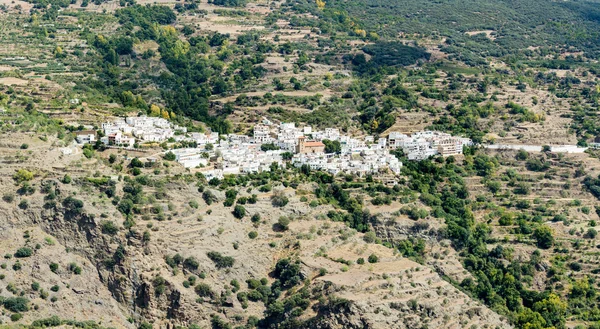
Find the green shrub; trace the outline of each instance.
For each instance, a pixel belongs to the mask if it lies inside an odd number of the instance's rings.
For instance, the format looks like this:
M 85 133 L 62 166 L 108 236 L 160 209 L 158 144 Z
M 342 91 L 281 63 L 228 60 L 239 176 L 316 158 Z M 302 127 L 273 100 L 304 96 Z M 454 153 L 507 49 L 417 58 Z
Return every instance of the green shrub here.
M 189 202 L 189 206 L 194 209 L 198 209 L 199 205 L 197 201 L 196 200 L 192 200 Z
M 374 254 L 371 254 L 368 258 L 368 262 L 371 263 L 377 263 L 379 260 L 378 256 Z
M 271 202 L 273 206 L 278 207 L 283 207 L 288 204 L 289 200 L 282 191 L 276 191 L 271 197 Z
M 207 203 L 206 204 L 210 205 L 215 202 L 219 200 L 218 199 L 210 190 L 205 190 L 202 195 L 203 200 Z
M 104 234 L 114 235 L 118 233 L 119 229 L 115 223 L 111 221 L 107 220 L 103 220 L 100 224 L 101 228 L 101 232 Z
M 211 251 L 207 253 L 207 255 L 215 264 L 217 268 L 228 268 L 233 266 L 235 261 L 233 257 L 227 256 L 223 256 L 220 252 Z
M 82 270 L 82 268 L 75 263 L 70 263 L 69 266 L 69 270 L 73 273 L 77 275 L 81 274 Z
M 14 256 L 18 258 L 24 258 L 32 256 L 33 252 L 33 251 L 31 248 L 27 247 L 21 247 L 23 248 L 19 248 L 15 253 Z
M 21 297 L 8 297 L 3 300 L 3 306 L 8 310 L 15 313 L 28 311 L 29 309 L 29 301 L 27 298 Z
M 285 216 L 281 216 L 278 220 L 278 226 L 281 230 L 286 231 L 289 229 L 290 220 L 289 218 Z
M 235 218 L 242 219 L 246 214 L 246 210 L 244 207 L 240 205 L 236 205 L 234 208 L 233 214 Z
M 214 293 L 209 285 L 205 283 L 200 283 L 195 286 L 194 291 L 201 297 L 213 297 Z
M 187 258 L 186 258 L 183 264 L 184 266 L 185 267 L 189 269 L 194 270 L 198 269 L 199 265 L 199 263 L 195 257 L 189 257 Z

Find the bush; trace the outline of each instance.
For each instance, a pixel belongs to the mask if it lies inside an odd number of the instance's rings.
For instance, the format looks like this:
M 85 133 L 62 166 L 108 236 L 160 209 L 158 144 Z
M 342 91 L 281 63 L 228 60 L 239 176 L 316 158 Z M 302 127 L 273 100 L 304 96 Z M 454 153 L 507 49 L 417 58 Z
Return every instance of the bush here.
M 82 270 L 80 266 L 79 266 L 75 263 L 70 263 L 69 266 L 69 270 L 73 273 L 77 275 L 81 274 Z
M 105 220 L 101 222 L 101 232 L 104 234 L 114 235 L 118 233 L 119 229 L 112 221 Z
M 56 263 L 50 263 L 49 266 L 50 270 L 54 273 L 58 273 L 58 271 L 59 265 Z
M 215 264 L 217 268 L 228 268 L 233 266 L 235 261 L 233 257 L 227 256 L 223 256 L 220 252 L 211 251 L 207 253 L 208 258 L 212 260 Z
M 28 208 L 29 206 L 29 204 L 27 200 L 21 200 L 19 204 L 18 205 L 19 208 L 24 210 Z
M 235 218 L 241 219 L 245 216 L 246 212 L 245 208 L 244 207 L 240 205 L 236 205 L 234 208 L 233 214 Z
M 377 238 L 375 233 L 371 231 L 364 234 L 363 239 L 366 243 L 373 243 L 377 241 Z
M 186 258 L 183 264 L 184 266 L 185 267 L 192 270 L 195 270 L 199 268 L 199 263 L 195 257 L 190 257 Z
M 84 148 L 83 151 L 83 155 L 87 158 L 89 159 L 93 157 L 94 153 L 94 151 L 92 149 L 88 148 Z
M 20 169 L 13 175 L 13 179 L 19 184 L 26 181 L 30 181 L 34 178 L 34 174 L 31 172 L 25 169 Z
M 164 159 L 168 161 L 175 161 L 176 159 L 176 155 L 172 152 L 171 151 L 167 152 L 164 156 Z
M 368 262 L 371 263 L 377 263 L 379 260 L 377 255 L 373 254 L 371 254 L 368 258 Z
M 281 216 L 278 220 L 278 225 L 281 230 L 286 231 L 289 229 L 290 220 L 289 218 L 285 216 Z
M 10 193 L 5 193 L 7 194 L 4 194 L 2 198 L 4 202 L 10 203 L 14 201 L 14 194 Z
M 19 312 L 24 312 L 29 310 L 29 301 L 27 298 L 21 297 L 9 297 L 5 299 L 4 298 L 3 304 L 6 309 L 12 312 L 18 313 Z
M 537 241 L 537 245 L 539 248 L 546 249 L 550 248 L 554 244 L 554 240 L 551 228 L 545 225 L 542 225 L 535 229 L 533 236 L 536 240 Z
M 18 258 L 23 258 L 32 256 L 33 252 L 33 251 L 31 248 L 27 247 L 21 247 L 23 248 L 20 248 L 15 252 L 14 256 Z
M 260 222 L 261 218 L 260 214 L 257 213 L 255 214 L 251 217 L 251 221 L 254 223 L 256 223 Z
M 70 196 L 62 200 L 62 204 L 68 212 L 75 214 L 77 214 L 81 212 L 84 205 L 83 201 L 74 198 Z
M 203 199 L 206 203 L 208 205 L 210 205 L 215 202 L 219 200 L 218 199 L 210 190 L 205 190 L 202 195 Z
M 194 287 L 194 291 L 201 297 L 211 297 L 215 294 L 214 293 L 209 285 L 205 283 L 199 283 Z
M 18 313 L 12 313 L 10 317 L 11 321 L 15 322 L 20 320 L 22 318 L 22 314 Z
M 272 205 L 276 207 L 283 207 L 288 204 L 289 200 L 282 191 L 277 191 L 272 195 L 271 199 Z
M 248 237 L 251 239 L 255 239 L 258 235 L 259 234 L 255 231 L 252 231 L 248 233 Z
M 276 265 L 274 272 L 274 276 L 278 278 L 281 283 L 282 287 L 289 288 L 294 286 L 298 284 L 302 279 L 300 269 L 299 261 L 292 262 L 289 258 L 285 258 L 279 260 Z

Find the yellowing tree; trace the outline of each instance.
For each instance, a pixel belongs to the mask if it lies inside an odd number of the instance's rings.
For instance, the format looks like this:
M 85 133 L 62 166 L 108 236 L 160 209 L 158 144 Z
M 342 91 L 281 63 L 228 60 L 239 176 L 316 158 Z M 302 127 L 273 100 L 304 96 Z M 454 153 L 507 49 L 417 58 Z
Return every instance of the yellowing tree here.
M 189 43 L 188 43 L 185 41 L 177 40 L 173 48 L 173 53 L 177 59 L 178 58 L 179 58 L 186 54 L 189 51 L 190 47 Z
M 165 110 L 161 110 L 161 114 L 162 118 L 167 119 L 171 118 L 169 116 L 169 112 Z
M 160 117 L 161 115 L 161 108 L 154 104 L 153 103 L 150 107 L 150 116 L 156 117 Z
M 371 129 L 373 130 L 377 130 L 379 126 L 379 122 L 375 119 L 373 119 L 371 125 Z
M 20 183 L 25 181 L 29 181 L 33 179 L 34 175 L 33 173 L 25 169 L 20 169 L 14 174 L 13 179 L 18 183 Z
M 364 38 L 367 34 L 365 30 L 361 29 L 355 29 L 354 32 L 355 34 Z
M 54 50 L 54 53 L 55 57 L 60 57 L 63 53 L 63 51 L 61 47 L 60 46 L 56 46 Z
M 162 33 L 161 33 L 163 37 L 175 37 L 177 36 L 177 32 L 175 28 L 172 26 L 169 25 L 167 26 L 162 27 Z
M 320 9 L 323 9 L 325 7 L 326 3 L 325 1 L 321 0 L 316 0 L 317 7 Z
M 170 113 L 170 117 L 171 119 L 175 119 L 176 118 L 176 114 L 175 113 L 171 111 Z

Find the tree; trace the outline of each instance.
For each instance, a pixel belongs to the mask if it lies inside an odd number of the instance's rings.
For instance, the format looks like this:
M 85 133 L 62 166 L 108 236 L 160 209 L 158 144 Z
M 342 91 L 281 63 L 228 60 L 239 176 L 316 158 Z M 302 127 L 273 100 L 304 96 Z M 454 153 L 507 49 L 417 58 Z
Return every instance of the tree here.
M 203 199 L 206 203 L 208 205 L 209 205 L 219 200 L 218 199 L 218 198 L 208 189 L 204 191 L 202 195 Z
M 552 325 L 558 328 L 564 328 L 565 319 L 567 307 L 567 302 L 561 301 L 559 296 L 551 292 L 548 297 L 545 299 L 535 303 L 533 306 L 533 310 L 541 314 L 548 324 Z
M 195 257 L 189 257 L 184 260 L 183 265 L 186 268 L 193 270 L 195 270 L 199 268 L 199 263 Z
M 20 312 L 25 312 L 29 310 L 29 301 L 27 298 L 21 297 L 9 297 L 5 299 L 4 299 L 2 303 L 5 308 L 10 311 L 15 313 Z
M 114 223 L 114 222 L 107 220 L 105 220 L 100 223 L 101 228 L 101 232 L 104 234 L 113 235 L 117 234 L 119 229 Z
M 337 154 L 341 153 L 341 145 L 339 141 L 332 141 L 324 139 L 323 141 L 322 139 L 322 143 L 325 144 L 325 153 L 335 153 Z
M 235 218 L 242 219 L 246 214 L 246 210 L 244 207 L 240 205 L 236 205 L 234 208 L 233 214 Z
M 215 294 L 214 293 L 209 285 L 205 283 L 200 283 L 194 287 L 194 290 L 198 296 L 203 297 L 211 297 Z
M 231 267 L 233 266 L 235 261 L 232 257 L 228 256 L 224 256 L 220 253 L 215 251 L 209 251 L 211 252 L 207 252 L 207 254 L 208 258 L 212 260 L 215 264 L 217 268 L 226 268 Z
M 271 202 L 273 206 L 278 207 L 283 207 L 288 204 L 289 200 L 285 195 L 283 191 L 275 191 L 273 195 L 271 197 Z
M 34 174 L 31 172 L 25 169 L 20 169 L 13 175 L 13 179 L 19 184 L 23 182 L 32 180 L 34 178 Z
M 171 151 L 167 152 L 164 156 L 164 159 L 168 161 L 175 161 L 176 159 L 176 155 L 172 152 Z
M 150 111 L 149 115 L 153 117 L 160 117 L 161 115 L 161 111 L 160 107 L 155 104 L 153 104 L 150 106 L 149 113 Z
M 523 161 L 528 159 L 529 155 L 524 149 L 520 149 L 517 153 L 516 158 L 518 160 Z
M 281 230 L 286 231 L 288 230 L 290 222 L 290 220 L 289 218 L 285 216 L 281 216 L 278 220 L 278 225 Z
M 289 258 L 283 258 L 278 261 L 275 267 L 274 276 L 278 278 L 281 283 L 282 287 L 286 288 L 290 288 L 296 285 L 301 281 L 302 277 L 299 261 L 292 262 Z
M 27 247 L 23 247 L 21 248 L 20 248 L 15 252 L 14 256 L 18 258 L 24 258 L 29 257 L 33 254 L 33 250 L 31 248 Z
M 143 168 L 144 166 L 143 162 L 138 158 L 136 157 L 132 159 L 129 165 L 129 167 L 134 168 Z
M 543 249 L 547 249 L 551 247 L 554 243 L 553 232 L 551 228 L 546 225 L 539 225 L 534 231 L 533 235 L 534 239 L 536 239 L 538 247 L 542 248 Z
M 377 263 L 379 260 L 378 256 L 374 254 L 371 254 L 368 258 L 368 262 L 371 263 Z
M 261 144 L 261 150 L 267 152 L 265 151 L 274 150 L 279 150 L 280 148 L 274 144 L 272 143 Z

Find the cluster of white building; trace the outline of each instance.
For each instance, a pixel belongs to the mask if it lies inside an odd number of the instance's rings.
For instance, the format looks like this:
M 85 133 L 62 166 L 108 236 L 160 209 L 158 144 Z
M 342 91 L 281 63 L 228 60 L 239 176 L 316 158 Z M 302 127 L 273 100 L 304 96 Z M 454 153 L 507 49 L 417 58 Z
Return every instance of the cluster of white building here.
M 408 135 L 396 132 L 391 132 L 388 136 L 388 149 L 402 149 L 409 160 L 422 160 L 435 155 L 441 155 L 445 156 L 462 154 L 464 146 L 469 146 L 473 144 L 471 140 L 467 138 L 457 137 L 446 133 L 434 131 L 422 131 Z
M 382 172 L 391 171 L 396 174 L 400 172 L 402 164 L 389 150 L 402 149 L 409 160 L 421 160 L 438 154 L 444 156 L 462 154 L 463 147 L 473 144 L 470 139 L 452 136 L 443 132 L 425 131 L 409 135 L 393 132 L 386 138 L 379 138 L 376 142 L 372 135 L 359 138 L 343 135 L 337 128 L 328 128 L 322 131 L 313 131 L 310 126 L 299 128 L 293 123 L 281 123 L 277 125 L 265 119 L 262 123 L 254 127 L 252 136 L 231 134 L 222 136 L 214 134 L 194 137 L 200 147 L 173 150 L 179 163 L 188 168 L 203 167 L 202 171 L 207 178 L 215 177 L 220 178 L 228 174 L 238 174 L 269 171 L 272 163 L 283 164 L 283 153 L 291 157 L 291 163 L 296 167 L 308 166 L 313 170 L 323 170 L 332 174 L 345 173 L 356 174 L 360 176 Z M 323 141 L 336 142 L 340 144 L 339 153 L 327 153 Z M 265 144 L 269 145 L 268 150 L 274 146 L 279 149 L 262 151 L 261 146 Z M 203 145 L 212 144 L 208 149 Z M 187 136 L 180 139 L 189 139 L 191 136 Z M 209 159 L 213 159 L 214 166 Z
M 131 147 L 135 144 L 136 139 L 142 142 L 161 142 L 174 137 L 176 131 L 183 133 L 187 132 L 187 128 L 174 125 L 164 118 L 141 116 L 139 117 L 128 117 L 124 119 L 118 119 L 112 122 L 102 123 L 102 129 L 105 136 L 99 140 L 106 145 L 111 145 Z

